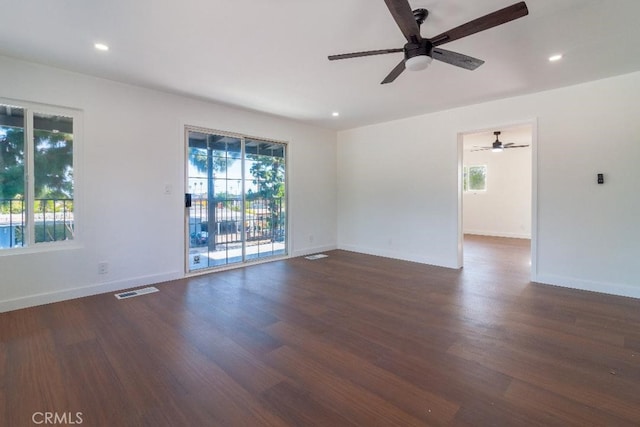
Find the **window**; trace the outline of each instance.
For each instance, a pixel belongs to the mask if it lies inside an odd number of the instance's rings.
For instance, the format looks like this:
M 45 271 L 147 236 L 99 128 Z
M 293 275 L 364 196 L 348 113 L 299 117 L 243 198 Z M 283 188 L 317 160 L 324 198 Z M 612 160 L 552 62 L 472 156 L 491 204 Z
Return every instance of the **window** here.
M 73 240 L 75 235 L 74 208 L 74 127 L 78 122 L 77 111 L 23 102 L 4 102 L 0 101 L 0 250 L 31 246 L 43 243 Z
M 486 177 L 487 169 L 486 165 L 481 165 L 479 166 L 464 166 L 463 177 L 463 191 L 486 191 Z

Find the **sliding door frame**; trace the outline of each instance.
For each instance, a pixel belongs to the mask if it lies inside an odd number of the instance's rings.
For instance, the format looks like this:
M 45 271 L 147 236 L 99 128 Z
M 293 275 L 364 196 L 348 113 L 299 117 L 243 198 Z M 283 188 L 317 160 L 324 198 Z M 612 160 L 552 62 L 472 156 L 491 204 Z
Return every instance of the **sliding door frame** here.
M 184 246 L 183 250 L 185 274 L 189 276 L 205 274 L 218 271 L 242 267 L 248 265 L 269 262 L 275 260 L 288 258 L 291 252 L 290 237 L 291 221 L 289 209 L 289 142 L 219 130 L 206 127 L 184 124 L 183 128 L 184 150 L 184 185 L 185 195 L 189 193 L 189 132 L 195 132 L 239 139 L 241 143 L 241 172 L 240 189 L 242 196 L 241 222 L 242 259 L 238 262 L 213 266 L 196 270 L 190 270 L 190 255 L 189 251 L 191 242 L 190 229 L 190 210 L 184 204 Z M 246 227 L 247 221 L 245 204 L 247 200 L 246 169 L 246 144 L 248 140 L 283 145 L 284 173 L 284 182 L 285 190 L 284 194 L 285 214 L 285 245 L 283 254 L 252 258 L 247 257 L 247 231 Z

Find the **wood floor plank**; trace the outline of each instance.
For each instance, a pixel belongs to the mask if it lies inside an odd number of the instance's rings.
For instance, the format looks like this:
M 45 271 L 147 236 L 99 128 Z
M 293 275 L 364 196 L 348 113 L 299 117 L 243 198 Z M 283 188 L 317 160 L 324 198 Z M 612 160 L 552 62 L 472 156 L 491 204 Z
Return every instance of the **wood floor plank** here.
M 499 396 L 490 397 L 488 396 L 482 396 L 481 398 L 470 401 L 461 408 L 451 425 L 458 427 L 494 426 L 497 427 L 507 426 L 530 427 L 568 427 L 564 421 L 536 408 L 530 408 L 520 405 L 520 402 L 511 402 Z M 571 427 L 580 427 L 575 424 Z
M 174 338 L 179 342 L 186 341 L 191 346 L 224 370 L 231 378 L 247 390 L 257 394 L 283 381 L 284 377 L 269 367 L 233 339 L 234 334 L 228 334 L 228 329 L 219 325 L 220 318 L 216 317 L 214 321 L 200 314 L 201 307 L 187 306 L 180 306 L 168 313 L 164 313 L 158 321 L 162 323 L 159 327 L 168 329 L 162 336 L 166 339 L 168 335 L 178 333 L 179 337 Z M 146 307 L 153 312 L 160 313 L 164 307 L 160 304 L 162 300 L 155 298 L 145 300 Z M 243 323 L 246 319 L 243 312 L 232 310 L 237 314 L 233 318 L 238 323 Z M 171 330 L 176 323 L 183 325 L 178 331 Z M 150 326 L 150 328 L 157 330 L 157 323 Z M 265 327 L 272 322 L 260 324 Z M 249 321 L 249 325 L 245 326 L 253 325 L 253 321 Z
M 459 405 L 433 393 L 424 390 L 371 363 L 337 347 L 323 339 L 323 337 L 308 333 L 292 325 L 282 322 L 269 326 L 268 332 L 276 336 L 288 346 L 294 348 L 319 364 L 324 366 L 339 376 L 350 379 L 350 381 L 378 396 L 414 417 L 432 425 L 445 425 L 453 419 Z
M 634 394 L 633 390 L 637 388 L 637 382 L 630 382 L 619 376 L 611 375 L 609 369 L 593 372 L 577 367 L 568 359 L 558 363 L 553 356 L 542 353 L 533 354 L 498 341 L 490 342 L 481 342 L 467 339 L 456 344 L 449 349 L 450 354 L 478 363 L 488 368 L 496 370 L 512 378 L 569 396 L 585 405 L 598 407 L 611 413 L 630 420 L 640 420 L 640 396 Z M 599 388 L 588 387 L 593 383 L 599 383 Z
M 0 314 L 0 426 L 32 425 L 33 411 L 82 412 L 87 426 L 324 426 L 380 425 L 525 426 L 640 425 L 640 300 L 529 283 L 530 242 L 526 240 L 465 235 L 465 268 L 456 270 L 338 250 L 326 252 L 329 257 L 313 261 L 300 257 L 157 284 L 159 292 L 121 301 L 106 294 Z
M 55 340 L 58 345 L 62 346 L 95 340 L 95 327 L 92 316 L 79 304 L 69 301 L 65 301 L 57 304 L 51 304 L 48 310 L 43 313 L 43 320 L 46 324 L 47 328 L 51 330 Z
M 69 400 L 69 408 L 53 408 L 57 411 L 61 412 L 82 413 L 83 423 L 90 425 L 117 425 L 125 423 L 126 419 L 121 416 L 122 413 L 129 413 L 135 409 L 125 398 L 125 391 L 116 374 L 98 342 L 94 341 L 83 341 L 68 346 L 63 350 L 58 352 L 61 363 L 66 393 Z M 85 387 L 77 387 L 76 384 L 83 384 Z M 108 405 L 103 404 L 108 397 Z M 114 408 L 122 408 L 116 412 Z M 85 410 L 91 407 L 90 411 Z
M 3 384 L 0 388 L 0 425 L 10 425 L 9 417 L 16 415 L 10 414 L 7 407 L 7 401 L 6 390 Z
M 533 325 L 529 322 L 514 321 L 512 316 L 509 331 L 504 340 L 521 351 L 536 352 L 544 349 L 547 354 L 559 354 L 571 364 L 572 368 L 578 368 L 588 372 L 608 372 L 613 369 L 624 373 L 625 380 L 634 381 L 640 381 L 640 358 L 635 357 L 635 353 L 625 348 L 618 339 L 612 340 L 613 344 L 600 341 L 599 337 L 589 337 L 582 334 L 576 335 L 573 328 L 565 328 L 561 330 L 554 328 L 550 330 L 539 325 Z
M 273 411 L 290 425 L 295 426 L 316 426 L 320 427 L 327 426 L 355 427 L 358 425 L 351 422 L 339 414 L 329 407 L 323 405 L 313 398 L 310 392 L 304 388 L 295 385 L 288 381 L 284 381 L 275 385 L 260 395 Z
M 507 400 L 529 408 L 536 411 L 540 411 L 545 413 L 558 424 L 565 426 L 614 425 L 618 427 L 629 427 L 636 426 L 636 423 L 619 417 L 613 414 L 603 411 L 596 407 L 586 405 L 572 400 L 570 396 L 563 396 L 518 380 L 514 380 L 509 387 L 505 395 Z
M 6 386 L 7 378 L 8 361 L 7 352 L 7 346 L 4 342 L 0 341 L 0 425 L 9 425 L 7 417 L 8 416 L 7 403 L 7 384 Z
M 8 350 L 6 342 L 0 342 L 0 387 L 4 387 L 6 381 L 6 377 L 8 366 L 8 359 L 7 352 Z
M 429 358 L 421 357 L 402 352 L 395 352 L 376 359 L 375 364 L 422 389 L 434 392 L 450 401 L 459 403 L 460 408 L 456 414 L 458 420 L 458 414 L 471 404 L 488 404 L 494 401 L 504 394 L 513 378 L 501 372 L 473 362 L 445 353 L 440 353 Z
M 214 420 L 221 425 L 262 425 L 277 426 L 286 424 L 276 416 L 263 408 L 262 402 L 252 398 L 251 394 L 229 376 L 223 369 L 213 362 L 190 341 L 183 341 L 181 331 L 166 323 L 159 313 L 149 308 L 147 301 L 140 299 L 127 301 L 123 304 L 122 315 L 136 332 L 141 346 L 153 350 L 147 357 L 147 362 L 155 367 L 157 387 L 160 393 L 170 391 L 172 411 L 181 414 L 184 419 L 196 418 L 198 424 L 206 424 Z M 157 411 L 162 402 L 155 400 L 145 406 L 147 412 L 145 416 L 153 417 L 153 412 Z M 199 328 L 199 326 L 191 324 L 187 328 Z
M 8 362 L 10 366 L 6 376 L 6 395 L 7 425 L 29 425 L 32 415 L 36 412 L 54 411 L 59 410 L 60 412 L 73 411 L 70 407 L 60 366 L 56 356 L 55 343 L 49 330 L 40 330 L 13 340 L 8 343 Z
M 158 361 L 154 347 L 150 347 L 120 313 L 119 307 L 113 307 L 109 310 L 103 310 L 98 306 L 94 306 L 94 316 L 105 322 L 109 322 L 109 327 L 102 329 L 98 335 L 97 339 L 107 358 L 122 385 L 124 398 L 137 410 L 131 415 L 133 419 L 140 419 L 154 408 L 171 408 L 175 403 L 186 391 L 180 387 L 180 382 Z M 88 408 L 87 415 L 91 412 Z
M 43 322 L 43 318 L 50 309 L 51 305 L 34 307 L 4 313 L 0 313 L 0 342 L 7 343 L 15 339 L 19 339 L 27 335 L 34 334 L 47 329 L 47 324 Z
M 303 385 L 315 399 L 325 406 L 329 406 L 341 415 L 357 425 L 378 426 L 416 426 L 425 425 L 423 422 L 401 410 L 390 403 L 345 379 L 306 356 L 287 346 L 284 346 L 271 352 L 267 356 L 270 365 L 286 374 L 293 380 Z
M 259 394 L 286 379 L 283 375 L 267 366 L 262 360 L 255 357 L 241 346 L 231 339 L 211 331 L 199 329 L 192 331 L 189 335 L 189 341 L 199 351 L 222 369 L 239 385 L 251 393 Z

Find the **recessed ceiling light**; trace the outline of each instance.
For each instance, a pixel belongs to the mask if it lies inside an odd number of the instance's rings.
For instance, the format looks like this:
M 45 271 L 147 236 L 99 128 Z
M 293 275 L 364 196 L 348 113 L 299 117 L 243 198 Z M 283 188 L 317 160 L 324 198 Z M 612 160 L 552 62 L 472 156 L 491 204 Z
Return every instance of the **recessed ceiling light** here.
M 95 49 L 101 51 L 107 51 L 109 50 L 109 46 L 105 44 L 101 43 L 95 43 L 94 46 Z
M 563 56 L 562 54 L 556 54 L 549 57 L 549 59 L 550 62 L 555 62 L 560 60 L 564 57 Z
M 337 117 L 341 114 L 338 112 L 333 112 L 332 115 L 333 117 Z

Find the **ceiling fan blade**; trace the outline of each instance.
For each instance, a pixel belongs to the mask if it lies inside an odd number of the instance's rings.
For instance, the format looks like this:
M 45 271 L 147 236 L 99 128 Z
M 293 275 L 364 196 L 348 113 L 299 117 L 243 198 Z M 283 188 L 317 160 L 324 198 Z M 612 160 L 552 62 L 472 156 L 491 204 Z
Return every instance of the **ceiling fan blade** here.
M 525 2 L 523 1 L 468 22 L 462 25 L 440 34 L 430 39 L 433 45 L 437 46 L 492 28 L 527 15 L 528 9 Z
M 405 62 L 403 59 L 385 78 L 381 83 L 382 84 L 387 84 L 393 82 L 405 69 Z
M 463 68 L 469 70 L 474 70 L 484 63 L 484 61 L 479 59 L 458 53 L 438 48 L 434 48 L 432 51 L 432 58 L 449 64 Z
M 485 147 L 487 148 L 483 148 L 471 150 L 469 151 L 481 151 L 490 150 L 494 148 L 492 147 Z
M 502 144 L 502 145 L 504 148 L 515 145 L 515 143 L 505 143 L 507 144 Z
M 336 60 L 352 58 L 360 57 L 377 55 L 393 53 L 403 52 L 403 48 L 397 48 L 393 49 L 386 49 L 370 51 L 366 51 L 334 55 L 328 56 L 328 60 Z
M 391 14 L 408 42 L 413 42 L 420 41 L 422 38 L 420 34 L 420 29 L 415 17 L 414 16 L 411 8 L 407 0 L 384 0 Z
M 529 145 L 512 145 L 508 146 L 504 146 L 503 148 L 518 148 L 529 147 Z

